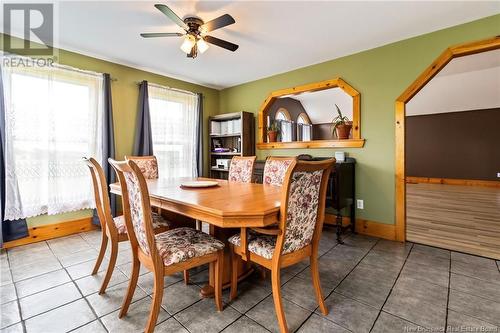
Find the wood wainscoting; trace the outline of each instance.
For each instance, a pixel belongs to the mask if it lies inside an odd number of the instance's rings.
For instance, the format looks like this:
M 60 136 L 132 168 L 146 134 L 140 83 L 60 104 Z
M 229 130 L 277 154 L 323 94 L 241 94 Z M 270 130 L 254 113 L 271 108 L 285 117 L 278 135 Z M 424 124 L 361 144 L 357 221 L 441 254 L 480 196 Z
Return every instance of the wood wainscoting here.
M 394 224 L 386 224 L 378 222 L 362 219 L 356 218 L 356 231 L 357 233 L 369 236 L 377 237 L 389 240 L 396 240 L 396 228 Z M 325 218 L 324 225 L 336 225 L 335 215 L 329 214 L 325 214 Z M 342 222 L 344 226 L 349 225 L 350 221 L 350 217 L 343 217 Z
M 92 217 L 74 220 L 58 223 L 40 226 L 29 228 L 29 236 L 21 239 L 5 242 L 2 247 L 6 249 L 14 247 L 38 242 L 83 232 L 97 229 L 100 228 L 92 224 Z

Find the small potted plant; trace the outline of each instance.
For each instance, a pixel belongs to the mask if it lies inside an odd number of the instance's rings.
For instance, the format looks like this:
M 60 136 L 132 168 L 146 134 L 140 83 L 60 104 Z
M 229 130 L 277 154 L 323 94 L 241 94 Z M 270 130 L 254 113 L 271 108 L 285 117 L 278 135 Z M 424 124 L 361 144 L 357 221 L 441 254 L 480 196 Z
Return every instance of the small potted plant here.
M 341 140 L 343 139 L 347 139 L 349 138 L 352 127 L 352 121 L 350 121 L 348 117 L 343 115 L 340 109 L 336 103 L 335 106 L 338 114 L 332 121 L 333 129 L 333 133 L 334 137 L 336 133 L 337 138 Z
M 280 130 L 276 122 L 272 122 L 267 128 L 268 141 L 271 142 L 277 142 L 277 138 L 280 131 Z

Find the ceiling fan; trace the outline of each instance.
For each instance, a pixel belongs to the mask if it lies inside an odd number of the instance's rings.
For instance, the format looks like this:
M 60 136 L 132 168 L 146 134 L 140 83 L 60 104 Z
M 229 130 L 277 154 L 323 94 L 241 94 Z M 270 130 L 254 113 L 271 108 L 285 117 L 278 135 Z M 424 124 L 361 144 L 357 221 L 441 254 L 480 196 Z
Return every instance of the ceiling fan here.
M 187 57 L 194 58 L 200 53 L 204 53 L 209 47 L 208 43 L 215 45 L 234 52 L 238 49 L 239 46 L 235 44 L 212 36 L 206 35 L 207 33 L 215 30 L 235 23 L 234 18 L 228 14 L 225 14 L 206 23 L 198 17 L 191 16 L 187 17 L 183 20 L 172 11 L 167 5 L 161 4 L 155 4 L 154 6 L 175 23 L 185 30 L 185 33 L 141 33 L 140 35 L 144 38 L 167 37 L 179 37 L 184 36 L 184 40 L 181 46 L 181 50 L 187 54 Z

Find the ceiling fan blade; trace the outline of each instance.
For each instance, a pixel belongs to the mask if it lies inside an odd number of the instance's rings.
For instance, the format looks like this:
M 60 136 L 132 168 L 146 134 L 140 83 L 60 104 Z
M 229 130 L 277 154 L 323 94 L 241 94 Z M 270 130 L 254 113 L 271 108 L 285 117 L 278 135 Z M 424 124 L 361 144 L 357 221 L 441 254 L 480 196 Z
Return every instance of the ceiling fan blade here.
M 181 33 L 141 33 L 140 36 L 144 38 L 164 37 L 179 37 L 184 35 Z
M 227 26 L 235 23 L 235 22 L 234 18 L 230 15 L 229 14 L 225 14 L 223 15 L 208 22 L 207 22 L 200 27 L 202 31 L 207 32 L 208 32 Z
M 239 46 L 233 43 L 214 37 L 210 36 L 205 36 L 203 37 L 205 41 L 212 44 L 226 49 L 234 52 L 235 51 L 237 50 Z
M 167 6 L 163 4 L 155 4 L 154 6 L 174 22 L 181 27 L 186 30 L 190 29 L 189 28 L 184 21 Z

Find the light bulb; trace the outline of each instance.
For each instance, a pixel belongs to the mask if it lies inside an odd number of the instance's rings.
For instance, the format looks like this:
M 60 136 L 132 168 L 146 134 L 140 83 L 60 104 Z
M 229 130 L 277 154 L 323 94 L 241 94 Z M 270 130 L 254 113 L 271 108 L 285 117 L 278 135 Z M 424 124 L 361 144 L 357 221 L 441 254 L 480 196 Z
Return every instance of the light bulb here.
M 191 35 L 186 35 L 184 41 L 180 47 L 182 51 L 188 54 L 190 53 L 192 49 L 196 42 L 195 41 L 194 37 Z
M 208 43 L 205 42 L 203 38 L 200 38 L 197 42 L 197 46 L 198 50 L 200 53 L 204 53 L 209 47 Z

